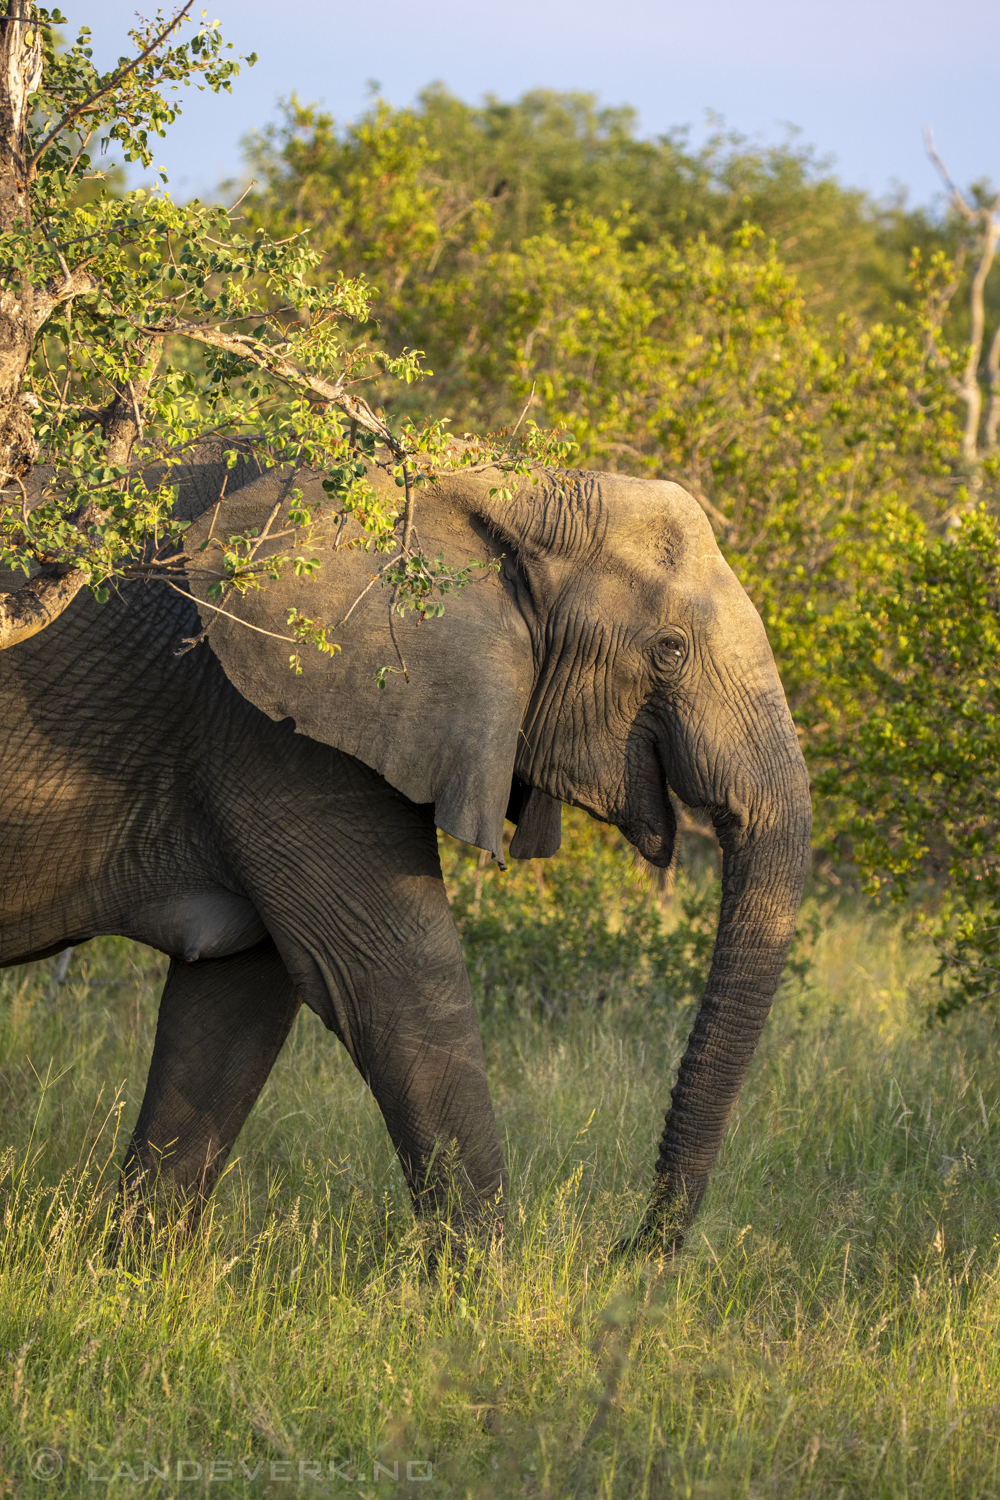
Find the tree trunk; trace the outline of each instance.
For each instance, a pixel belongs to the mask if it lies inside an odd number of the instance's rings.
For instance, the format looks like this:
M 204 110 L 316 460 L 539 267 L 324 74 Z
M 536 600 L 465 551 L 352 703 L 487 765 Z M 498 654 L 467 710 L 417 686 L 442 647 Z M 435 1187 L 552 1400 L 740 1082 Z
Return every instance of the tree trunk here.
M 8 0 L 6 16 L 0 20 L 0 235 L 30 229 L 31 219 L 28 175 L 30 99 L 41 83 L 43 56 L 41 37 L 34 23 L 31 0 Z M 27 476 L 38 453 L 29 413 L 21 401 L 21 390 L 32 346 L 34 331 L 33 288 L 26 272 L 18 274 L 10 250 L 0 259 L 0 480 L 4 489 Z
M 6 15 L 0 19 L 0 235 L 26 236 L 31 230 L 29 123 L 32 97 L 42 79 L 43 47 L 30 0 L 7 0 Z M 21 397 L 36 330 L 34 295 L 27 244 L 18 247 L 16 242 L 0 249 L 0 488 L 8 502 L 18 491 L 27 499 L 26 485 L 38 452 L 29 411 Z M 86 582 L 86 575 L 77 570 L 45 569 L 18 592 L 0 595 L 0 650 L 38 633 L 65 609 Z M 17 270 L 17 251 L 20 247 L 25 269 Z
M 6 501 L 28 500 L 27 483 L 39 453 L 29 411 L 21 396 L 35 337 L 55 305 L 96 289 L 97 282 L 86 268 L 57 277 L 45 286 L 33 287 L 29 243 L 0 245 L 0 488 Z M 0 235 L 25 236 L 31 231 L 31 151 L 28 131 L 32 97 L 42 80 L 43 48 L 31 0 L 6 0 L 6 14 L 0 18 Z M 41 571 L 18 591 L 0 595 L 0 650 L 9 648 L 39 632 L 64 611 L 89 580 L 86 569 L 43 562 Z M 110 464 L 127 466 L 141 424 L 141 404 L 150 384 L 146 379 L 119 388 L 99 418 Z M 92 503 L 74 518 L 81 530 L 101 519 L 101 508 Z

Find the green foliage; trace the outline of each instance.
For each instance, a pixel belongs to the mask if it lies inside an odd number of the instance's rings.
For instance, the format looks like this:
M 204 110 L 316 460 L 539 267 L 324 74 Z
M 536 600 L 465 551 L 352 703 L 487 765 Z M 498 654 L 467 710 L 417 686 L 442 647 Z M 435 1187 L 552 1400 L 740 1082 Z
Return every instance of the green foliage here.
M 5 238 L 4 259 L 42 284 L 71 287 L 74 295 L 59 297 L 44 327 L 28 386 L 35 431 L 48 470 L 43 502 L 31 511 L 8 503 L 3 507 L 1 560 L 26 572 L 40 559 L 82 567 L 100 598 L 109 579 L 128 575 L 144 554 L 170 551 L 182 528 L 171 515 L 175 495 L 169 472 L 204 436 L 247 433 L 263 424 L 277 450 L 318 463 L 345 447 L 340 427 L 306 398 L 300 381 L 283 382 L 268 369 L 276 354 L 291 373 L 336 365 L 344 345 L 337 335 L 338 320 L 368 314 L 364 286 L 348 282 L 318 293 L 306 282 L 312 259 L 303 241 L 284 246 L 234 233 L 226 210 L 196 203 L 181 207 L 165 195 L 136 192 L 117 196 L 80 193 L 93 171 L 86 143 L 104 127 L 127 161 L 151 162 L 150 134 L 162 135 L 179 108 L 166 94 L 199 79 L 215 92 L 228 88 L 240 65 L 228 59 L 216 23 L 204 24 L 185 43 L 175 41 L 176 25 L 159 19 L 130 33 L 136 51 L 102 76 L 93 65 L 86 26 L 68 50 L 59 51 L 48 29 L 44 73 L 32 127 L 32 224 Z M 166 335 L 210 336 L 205 371 L 208 389 L 162 356 Z M 132 404 L 135 439 L 109 455 L 103 417 L 118 401 Z M 143 472 L 155 460 L 167 477 L 150 486 Z M 48 28 L 64 21 L 62 15 L 38 10 L 39 23 Z
M 980 508 L 963 516 L 957 531 L 939 540 L 920 530 L 896 535 L 893 567 L 882 588 L 859 593 L 856 614 L 834 635 L 831 665 L 852 705 L 837 737 L 823 746 L 831 760 L 817 780 L 817 790 L 847 802 L 857 858 L 871 893 L 885 892 L 898 902 L 924 891 L 929 880 L 941 883 L 944 898 L 919 916 L 935 937 L 948 987 L 942 1013 L 971 998 L 995 1005 L 1000 994 L 1000 863 L 996 854 L 1000 829 L 1000 684 L 995 666 L 1000 655 L 1000 535 L 996 518 Z
M 439 240 L 437 185 L 425 181 L 426 169 L 435 159 L 417 116 L 410 110 L 395 111 L 379 100 L 370 113 L 339 135 L 330 116 L 293 98 L 285 107 L 283 127 L 270 126 L 247 141 L 248 161 L 265 186 L 247 199 L 246 211 L 252 222 L 264 222 L 276 236 L 300 234 L 306 229 L 322 275 L 336 274 L 347 268 L 377 279 L 381 289 L 399 289 L 414 265 L 424 264 Z M 282 184 L 294 184 L 294 197 L 286 198 Z
M 815 721 L 833 710 L 815 673 L 815 620 L 831 610 L 849 610 L 856 583 L 880 573 L 887 510 L 905 504 L 926 518 L 961 503 L 964 482 L 948 360 L 928 361 L 927 331 L 955 274 L 946 256 L 914 257 L 893 282 L 910 298 L 885 321 L 820 317 L 774 241 L 733 216 L 733 184 L 748 186 L 738 202 L 777 224 L 765 209 L 772 189 L 803 232 L 811 196 L 834 193 L 829 179 L 811 180 L 805 155 L 754 156 L 732 141 L 730 158 L 717 141 L 699 167 L 673 144 L 636 143 L 628 115 L 597 114 L 583 98 L 537 95 L 514 107 L 472 111 L 440 92 L 430 92 L 416 111 L 393 112 L 380 102 L 361 123 L 339 136 L 330 120 L 296 105 L 285 129 L 256 140 L 254 164 L 267 184 L 249 211 L 284 232 L 309 224 L 323 256 L 320 276 L 374 253 L 391 323 L 428 350 L 436 375 L 413 400 L 432 401 L 460 427 L 512 425 L 530 400 L 547 424 L 574 437 L 581 464 L 678 479 L 703 501 L 728 555 L 768 622 L 793 704 Z M 393 183 L 393 207 L 352 239 L 361 222 L 352 184 L 369 181 L 379 161 L 386 168 L 379 205 Z M 657 161 L 674 187 L 652 174 L 650 193 L 629 204 L 625 189 L 634 165 Z M 409 194 L 414 237 L 423 224 L 420 254 L 397 250 L 400 207 Z M 682 191 L 692 202 L 674 218 L 649 206 Z M 502 162 L 515 186 L 496 196 Z M 433 248 L 425 232 L 431 211 L 438 228 Z
M 47 36 L 44 75 L 31 128 L 32 220 L 4 236 L 0 252 L 10 275 L 26 275 L 48 300 L 22 400 L 30 407 L 42 468 L 35 470 L 41 496 L 10 488 L 0 510 L 0 563 L 28 574 L 40 564 L 79 570 L 101 600 L 113 581 L 139 576 L 184 588 L 184 565 L 177 548 L 184 525 L 174 517 L 176 468 L 206 439 L 232 441 L 231 467 L 250 442 L 257 460 L 325 471 L 329 513 L 359 521 L 367 549 L 395 555 L 385 564 L 394 604 L 432 617 L 467 580 L 469 570 L 450 570 L 412 547 L 413 492 L 432 470 L 474 460 L 452 452 L 438 421 L 392 431 L 356 390 L 366 379 L 407 388 L 424 375 L 417 350 L 374 347 L 362 334 L 372 323 L 372 288 L 363 276 L 317 276 L 322 256 L 300 232 L 276 237 L 258 226 L 245 233 L 239 212 L 193 202 L 179 206 L 165 191 L 117 193 L 86 191 L 94 176 L 86 144 L 101 129 L 127 160 L 150 164 L 152 135 L 161 135 L 177 113 L 176 90 L 191 83 L 227 91 L 240 65 L 227 57 L 216 23 L 203 23 L 186 42 L 176 39 L 190 3 L 170 22 L 141 23 L 131 34 L 135 52 L 103 75 L 93 67 L 87 27 L 65 52 L 54 46 L 52 27 L 64 21 L 58 12 L 37 11 Z M 315 571 L 309 530 L 324 512 L 307 510 L 293 487 L 284 547 L 260 559 L 258 535 L 212 534 L 202 566 L 214 607 L 291 569 L 300 577 Z M 498 444 L 483 438 L 474 457 L 522 475 L 567 447 L 564 442 L 510 445 L 505 434 Z M 335 651 L 324 623 L 292 610 L 289 618 L 292 667 L 299 671 L 301 645 Z M 372 197 L 389 167 L 377 160 L 370 172 L 351 175 L 349 188 L 372 220 L 395 212 Z M 363 458 L 394 471 L 402 492 L 398 507 L 385 507 L 367 478 Z M 385 133 L 363 127 L 358 142 L 383 148 Z
M 569 807 L 563 812 L 563 845 L 551 861 L 514 862 L 501 874 L 486 853 L 443 839 L 442 863 L 454 917 L 460 932 L 475 993 L 487 1007 L 538 1007 L 548 1013 L 593 1004 L 685 1006 L 700 997 L 711 958 L 718 913 L 718 888 L 715 880 L 691 882 L 682 874 L 670 913 L 665 914 L 651 889 L 649 873 L 639 870 L 622 835 Z
M 4 561 L 26 567 L 34 554 L 87 563 L 97 580 L 128 572 L 138 550 L 173 539 L 181 528 L 170 518 L 174 497 L 171 470 L 207 437 L 265 433 L 270 453 L 301 463 L 331 468 L 346 456 L 343 414 L 311 399 L 303 373 L 336 370 L 346 377 L 366 363 L 366 350 L 345 355 L 340 323 L 369 314 L 366 290 L 356 281 L 318 290 L 305 280 L 312 258 L 303 240 L 281 246 L 233 233 L 226 210 L 194 204 L 178 207 L 170 198 L 139 193 L 80 206 L 69 201 L 43 219 L 45 244 L 35 246 L 35 274 L 45 273 L 48 249 L 54 273 L 60 246 L 76 248 L 72 271 L 87 270 L 95 279 L 94 289 L 48 319 L 44 349 L 29 386 L 37 403 L 36 430 L 44 456 L 54 466 L 47 503 L 32 510 L 29 528 L 12 509 Z M 142 388 L 142 430 L 126 462 L 109 463 L 95 409 L 114 400 L 116 391 Z M 169 336 L 210 340 L 199 377 L 163 356 L 162 345 Z M 76 521 L 78 510 L 93 500 L 105 511 L 82 551 Z M 336 495 L 345 510 L 358 509 L 367 497 L 353 474 L 340 480 Z M 248 581 L 231 548 L 224 558 L 226 579 L 237 586 Z M 157 460 L 166 465 L 166 479 L 152 487 L 142 472 Z
M 433 350 L 434 369 L 449 362 L 432 320 L 421 321 L 421 336 L 412 335 L 414 293 L 429 280 L 452 279 L 482 252 L 514 251 L 569 207 L 609 219 L 631 205 L 630 244 L 685 240 L 701 233 L 718 243 L 748 220 L 760 225 L 804 287 L 810 304 L 830 321 L 843 311 L 884 317 L 904 290 L 911 246 L 929 242 L 939 231 L 920 214 L 907 214 L 900 204 L 874 205 L 861 193 L 841 187 L 824 163 L 792 137 L 778 147 L 759 148 L 720 127 L 700 150 L 690 148 L 682 129 L 653 141 L 636 138 L 636 112 L 627 108 L 598 108 L 592 95 L 535 90 L 512 104 L 493 99 L 472 107 L 437 86 L 425 90 L 415 108 L 395 109 L 377 98 L 363 118 L 338 129 L 332 117 L 293 98 L 286 104 L 283 122 L 246 138 L 247 163 L 261 187 L 251 203 L 263 221 L 290 232 L 307 227 L 328 272 L 362 268 L 379 281 L 384 313 L 402 340 Z
M 148 167 L 154 158 L 148 135 L 162 136 L 180 110 L 166 95 L 199 80 L 213 92 L 231 92 L 232 79 L 240 74 L 239 60 L 254 66 L 256 54 L 237 60 L 224 57 L 233 48 L 222 40 L 218 22 L 204 22 L 187 41 L 178 41 L 177 24 L 192 7 L 185 3 L 168 23 L 159 11 L 155 20 L 130 32 L 137 54 L 119 57 L 115 66 L 102 75 L 92 62 L 91 27 L 81 24 L 74 45 L 61 49 L 55 28 L 69 23 L 57 8 L 50 12 L 38 6 L 36 16 L 43 35 L 45 57 L 42 84 L 35 98 L 34 142 L 36 162 L 40 166 L 50 193 L 79 180 L 92 164 L 85 150 L 91 138 L 106 130 L 102 143 L 114 142 L 124 159 Z
M 967 479 L 960 457 L 960 428 L 947 378 L 958 355 L 945 353 L 937 364 L 927 359 L 926 327 L 952 274 L 948 260 L 912 264 L 918 302 L 912 312 L 900 308 L 895 322 L 868 326 L 845 319 L 825 333 L 809 314 L 797 283 L 758 231 L 744 225 L 725 246 L 700 238 L 678 248 L 670 240 L 628 248 L 628 225 L 576 216 L 571 236 L 549 233 L 524 242 L 519 252 L 493 255 L 480 279 L 439 285 L 438 321 L 479 330 L 454 377 L 469 407 L 495 418 L 514 411 L 533 389 L 547 420 L 573 434 L 583 464 L 678 480 L 702 502 L 727 556 L 765 618 L 793 707 L 813 724 L 838 711 L 816 666 L 818 622 L 831 614 L 851 614 L 859 583 L 880 577 L 902 515 L 932 518 L 964 501 Z

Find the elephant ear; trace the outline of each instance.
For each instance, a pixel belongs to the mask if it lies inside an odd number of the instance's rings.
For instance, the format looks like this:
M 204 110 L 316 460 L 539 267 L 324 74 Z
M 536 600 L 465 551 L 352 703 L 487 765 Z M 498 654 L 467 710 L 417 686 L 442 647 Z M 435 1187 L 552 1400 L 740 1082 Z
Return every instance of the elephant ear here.
M 387 557 L 362 550 L 354 523 L 330 519 L 288 541 L 288 492 L 293 486 L 314 511 L 328 502 L 317 475 L 274 470 L 246 485 L 232 499 L 211 508 L 185 533 L 189 580 L 213 649 L 239 692 L 274 720 L 293 718 L 298 732 L 359 758 L 415 803 L 434 803 L 436 824 L 455 837 L 488 850 L 503 864 L 503 823 L 511 788 L 519 732 L 535 679 L 532 646 L 526 622 L 493 566 L 503 549 L 446 484 L 418 488 L 417 539 L 424 554 L 457 569 L 479 564 L 458 594 L 447 598 L 442 617 L 420 620 L 416 612 L 392 613 L 392 592 L 378 577 Z M 227 613 L 218 613 L 207 591 L 219 571 L 216 541 L 254 530 L 263 534 L 256 555 L 261 558 L 283 552 L 321 563 L 313 577 L 297 577 L 292 567 L 259 590 L 218 600 Z M 287 619 L 294 610 L 326 627 L 341 652 L 331 657 L 303 644 L 297 669 L 289 663 L 296 651 Z M 396 506 L 399 492 L 376 470 L 371 480 Z

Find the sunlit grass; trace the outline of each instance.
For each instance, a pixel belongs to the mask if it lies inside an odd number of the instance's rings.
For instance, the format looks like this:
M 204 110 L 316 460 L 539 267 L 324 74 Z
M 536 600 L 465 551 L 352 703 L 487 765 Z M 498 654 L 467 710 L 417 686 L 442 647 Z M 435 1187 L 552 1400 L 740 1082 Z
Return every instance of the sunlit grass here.
M 931 960 L 893 924 L 860 914 L 825 912 L 810 989 L 789 985 L 775 1008 L 697 1225 L 678 1264 L 607 1265 L 608 1245 L 635 1220 L 649 1182 L 663 1110 L 690 1013 L 665 1007 L 582 1006 L 541 1018 L 492 1008 L 483 1025 L 492 1085 L 511 1170 L 510 1222 L 502 1252 L 476 1252 L 463 1268 L 445 1258 L 432 1276 L 378 1110 L 340 1047 L 310 1014 L 301 1016 L 238 1146 L 238 1157 L 193 1241 L 154 1247 L 128 1270 L 106 1267 L 100 1249 L 120 1156 L 143 1091 L 164 961 L 115 939 L 79 951 L 65 985 L 53 988 L 51 962 L 0 976 L 0 1101 L 6 1157 L 0 1189 L 0 1494 L 313 1493 L 571 1496 L 980 1496 L 1000 1491 L 1000 1215 L 996 1190 L 1000 1085 L 993 1023 L 974 1014 L 928 1029 Z M 59 1449 L 64 1469 L 52 1480 L 29 1472 L 33 1452 Z

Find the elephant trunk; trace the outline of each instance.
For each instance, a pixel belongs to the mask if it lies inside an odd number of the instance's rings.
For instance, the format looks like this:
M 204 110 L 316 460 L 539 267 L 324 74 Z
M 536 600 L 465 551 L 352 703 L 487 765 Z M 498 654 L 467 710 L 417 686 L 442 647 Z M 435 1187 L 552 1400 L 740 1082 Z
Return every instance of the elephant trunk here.
M 796 744 L 781 798 L 743 828 L 735 827 L 727 814 L 721 813 L 716 823 L 723 849 L 723 891 L 716 944 L 709 978 L 680 1066 L 662 1136 L 653 1195 L 639 1241 L 645 1245 L 656 1239 L 669 1249 L 680 1248 L 684 1230 L 697 1209 L 766 1020 L 787 957 L 809 858 L 811 814 L 807 774 Z

